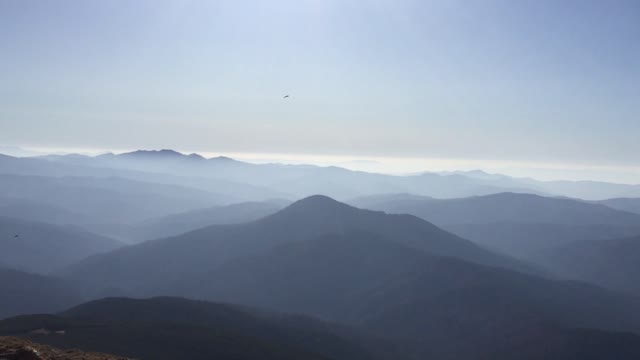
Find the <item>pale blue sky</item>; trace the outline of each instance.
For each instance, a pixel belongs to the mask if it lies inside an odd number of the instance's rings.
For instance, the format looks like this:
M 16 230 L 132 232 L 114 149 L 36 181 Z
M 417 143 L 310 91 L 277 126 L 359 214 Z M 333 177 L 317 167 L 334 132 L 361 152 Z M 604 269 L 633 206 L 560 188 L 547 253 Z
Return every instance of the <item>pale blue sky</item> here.
M 105 149 L 170 148 L 201 152 L 319 154 L 323 155 L 413 157 L 561 163 L 606 166 L 640 166 L 640 1 L 520 1 L 516 0 L 368 1 L 329 0 L 245 1 L 129 1 L 63 1 L 0 0 L 0 145 Z

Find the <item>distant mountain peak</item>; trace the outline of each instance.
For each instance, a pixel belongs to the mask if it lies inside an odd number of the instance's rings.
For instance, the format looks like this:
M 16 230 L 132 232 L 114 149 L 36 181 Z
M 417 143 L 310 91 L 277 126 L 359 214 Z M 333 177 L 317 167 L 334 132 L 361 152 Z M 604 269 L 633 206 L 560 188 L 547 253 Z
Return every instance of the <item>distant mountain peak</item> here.
M 96 156 L 96 158 L 111 158 L 117 156 L 113 153 L 111 152 L 107 152 Z
M 545 199 L 550 198 L 534 194 L 521 192 L 505 191 L 506 192 L 501 192 L 487 195 L 475 196 L 475 198 L 496 199 L 533 199 L 531 198 L 540 199 Z
M 149 156 L 178 157 L 182 157 L 186 155 L 170 149 L 163 149 L 161 150 L 138 150 L 128 154 L 137 155 Z M 123 155 L 127 155 L 127 154 L 123 154 Z
M 312 195 L 294 202 L 291 206 L 316 206 L 320 205 L 327 206 L 334 206 L 347 205 L 340 202 L 328 196 L 320 194 L 315 194 L 317 195 Z
M 131 152 L 123 153 L 118 155 L 119 157 L 140 158 L 145 157 L 143 158 L 162 157 L 180 157 L 185 156 L 180 153 L 173 150 L 167 149 L 163 149 L 161 150 L 138 150 Z
M 208 159 L 211 161 L 222 162 L 232 162 L 237 161 L 234 159 L 229 157 L 223 156 L 219 156 Z
M 188 155 L 187 154 L 187 158 L 194 160 L 204 160 L 206 159 L 202 156 L 196 153 L 192 153 Z
M 333 199 L 333 198 L 323 195 L 312 195 L 295 202 L 279 212 L 283 214 L 297 213 L 298 214 L 308 214 L 331 213 L 333 214 L 339 211 L 350 210 L 358 211 L 358 209 L 346 204 Z
M 121 157 L 130 158 L 153 159 L 178 159 L 201 160 L 206 159 L 197 153 L 185 154 L 169 149 L 162 149 L 160 150 L 137 150 L 132 152 L 124 153 L 117 156 Z

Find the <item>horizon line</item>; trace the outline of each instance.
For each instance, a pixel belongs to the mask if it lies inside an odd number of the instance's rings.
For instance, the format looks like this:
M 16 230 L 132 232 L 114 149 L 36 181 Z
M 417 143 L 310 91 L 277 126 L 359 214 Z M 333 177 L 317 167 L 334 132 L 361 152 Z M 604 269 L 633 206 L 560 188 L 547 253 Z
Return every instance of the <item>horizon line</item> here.
M 353 171 L 360 171 L 385 175 L 408 176 L 429 173 L 447 173 L 481 171 L 490 175 L 503 175 L 515 178 L 526 178 L 542 181 L 587 181 L 604 182 L 629 185 L 640 185 L 640 167 L 625 165 L 594 165 L 563 163 L 490 159 L 441 158 L 433 157 L 403 156 L 375 156 L 293 153 L 263 152 L 205 151 L 193 151 L 168 147 L 160 148 L 96 148 L 27 146 L 15 145 L 0 145 L 0 153 L 17 157 L 32 157 L 50 155 L 81 155 L 93 157 L 110 153 L 116 155 L 138 151 L 154 151 L 169 150 L 184 155 L 198 154 L 206 159 L 222 157 L 253 164 L 305 165 L 324 167 L 337 167 Z

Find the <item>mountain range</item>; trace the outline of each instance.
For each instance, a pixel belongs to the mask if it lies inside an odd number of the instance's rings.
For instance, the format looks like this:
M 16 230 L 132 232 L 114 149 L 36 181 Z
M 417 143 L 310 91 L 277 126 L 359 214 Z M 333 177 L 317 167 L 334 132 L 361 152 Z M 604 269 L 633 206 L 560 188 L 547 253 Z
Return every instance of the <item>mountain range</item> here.
M 172 150 L 147 151 L 140 150 L 122 154 L 106 154 L 95 157 L 80 155 L 49 155 L 30 158 L 0 157 L 0 164 L 13 174 L 52 176 L 76 176 L 123 177 L 136 180 L 188 186 L 232 196 L 236 202 L 282 198 L 295 199 L 320 193 L 343 200 L 361 196 L 390 193 L 409 193 L 444 198 L 451 198 L 507 192 L 515 192 L 564 196 L 592 200 L 601 200 L 612 198 L 640 196 L 640 186 L 599 182 L 543 181 L 489 174 L 480 171 L 447 173 L 424 173 L 407 176 L 395 176 L 353 171 L 337 167 L 324 167 L 305 165 L 253 164 L 224 157 L 217 157 L 208 159 L 196 154 L 185 155 Z
M 423 220 L 407 215 L 394 215 L 357 209 L 322 196 L 314 196 L 297 202 L 266 218 L 245 224 L 213 226 L 175 237 L 150 241 L 90 258 L 64 270 L 61 274 L 67 281 L 82 284 L 84 290 L 96 296 L 115 293 L 127 296 L 143 296 L 167 294 L 227 302 L 282 311 L 308 314 L 335 322 L 343 323 L 379 337 L 395 334 L 390 340 L 408 350 L 414 357 L 467 358 L 472 354 L 504 356 L 502 348 L 517 343 L 524 347 L 528 338 L 547 332 L 570 337 L 577 336 L 573 329 L 579 328 L 612 331 L 640 331 L 640 318 L 630 314 L 640 314 L 640 298 L 602 289 L 585 283 L 554 280 L 527 264 L 493 253 L 446 232 Z
M 274 200 L 255 202 L 245 202 L 228 205 L 221 205 L 162 216 L 131 224 L 93 224 L 83 225 L 89 230 L 115 238 L 119 239 L 127 243 L 138 243 L 143 241 L 177 235 L 212 225 L 233 224 L 242 223 L 256 220 L 276 212 L 289 202 L 285 200 Z
M 525 271 L 531 270 L 527 265 L 486 250 L 466 240 L 446 232 L 427 222 L 410 215 L 388 215 L 383 213 L 357 209 L 324 196 L 313 196 L 294 203 L 282 210 L 257 221 L 244 224 L 211 226 L 173 237 L 149 241 L 101 255 L 95 255 L 66 269 L 62 273 L 67 277 L 93 288 L 97 286 L 116 291 L 121 295 L 146 296 L 164 294 L 182 295 L 171 290 L 174 284 L 184 284 L 187 278 L 192 279 L 199 274 L 205 274 L 227 261 L 241 257 L 259 254 L 281 244 L 312 239 L 325 235 L 361 230 L 387 238 L 414 249 L 444 256 L 454 256 L 480 263 L 514 268 Z M 98 289 L 94 289 L 99 294 L 103 293 Z
M 14 336 L 62 350 L 73 348 L 142 359 L 351 359 L 355 360 L 482 359 L 636 359 L 640 353 L 640 290 L 637 284 L 640 255 L 640 216 L 635 209 L 634 186 L 579 182 L 544 182 L 476 171 L 394 176 L 307 165 L 251 164 L 223 157 L 207 159 L 199 155 L 163 150 L 97 156 L 61 155 L 30 158 L 0 157 L 0 320 L 0 335 Z
M 540 259 L 537 255 L 544 251 L 552 251 L 555 247 L 581 240 L 601 240 L 618 238 L 640 234 L 640 215 L 622 210 L 615 209 L 600 203 L 594 203 L 575 199 L 547 197 L 531 194 L 501 193 L 492 195 L 453 199 L 440 199 L 404 194 L 381 195 L 352 199 L 350 203 L 361 207 L 393 213 L 403 213 L 416 215 L 460 236 L 492 249 L 529 261 Z
M 637 275 L 640 271 L 640 235 L 616 239 L 596 240 L 581 240 L 562 245 L 541 253 L 537 255 L 535 261 L 565 277 L 587 281 L 604 286 L 631 292 L 640 295 L 640 284 L 637 280 Z

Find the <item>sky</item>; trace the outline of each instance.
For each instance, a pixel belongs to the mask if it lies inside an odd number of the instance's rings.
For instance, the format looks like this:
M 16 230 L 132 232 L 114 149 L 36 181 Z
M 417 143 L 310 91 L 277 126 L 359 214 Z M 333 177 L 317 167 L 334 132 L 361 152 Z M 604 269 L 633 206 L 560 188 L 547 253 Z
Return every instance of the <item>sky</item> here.
M 285 0 L 181 1 L 152 0 L 68 1 L 0 0 L 0 145 L 39 149 L 152 149 L 171 148 L 184 151 L 292 161 L 385 164 L 389 172 L 455 168 L 518 169 L 543 176 L 570 176 L 640 183 L 640 1 L 465 0 L 420 1 L 398 0 Z

